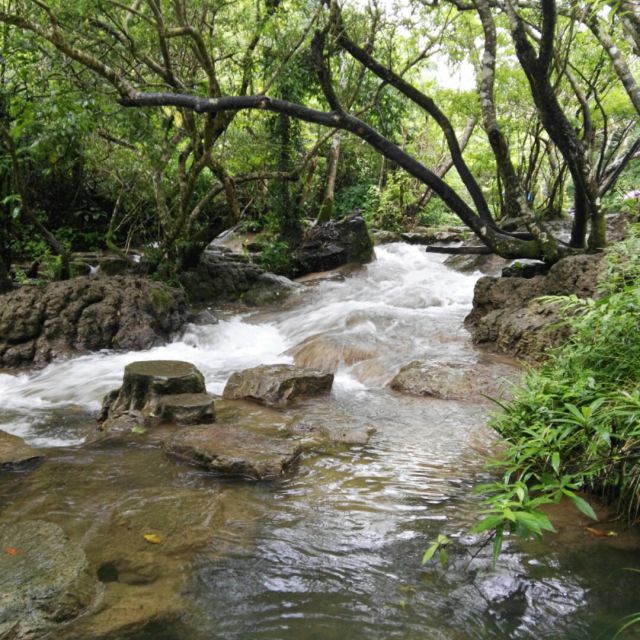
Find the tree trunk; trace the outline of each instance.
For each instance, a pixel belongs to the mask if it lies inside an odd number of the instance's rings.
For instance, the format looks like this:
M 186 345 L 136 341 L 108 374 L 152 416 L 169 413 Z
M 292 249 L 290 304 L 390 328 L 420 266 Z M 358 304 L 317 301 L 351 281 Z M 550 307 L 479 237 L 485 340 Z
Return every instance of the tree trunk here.
M 340 132 L 336 132 L 333 136 L 331 145 L 328 156 L 327 180 L 324 197 L 316 223 L 318 224 L 329 221 L 333 212 L 333 206 L 335 194 L 335 187 L 339 161 L 341 144 L 341 136 Z

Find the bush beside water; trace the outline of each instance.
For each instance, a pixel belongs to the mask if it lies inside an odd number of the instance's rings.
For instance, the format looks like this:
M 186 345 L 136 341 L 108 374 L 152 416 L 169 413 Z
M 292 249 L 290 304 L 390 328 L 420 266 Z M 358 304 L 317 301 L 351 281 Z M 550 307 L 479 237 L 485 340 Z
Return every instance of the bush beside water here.
M 640 225 L 635 225 L 627 239 L 608 250 L 608 271 L 603 281 L 598 299 L 580 299 L 574 296 L 552 298 L 570 314 L 571 337 L 566 345 L 554 353 L 542 367 L 530 371 L 510 402 L 492 419 L 491 424 L 505 440 L 506 448 L 503 458 L 495 463 L 503 472 L 499 481 L 478 487 L 486 495 L 484 517 L 475 527 L 475 533 L 492 531 L 495 558 L 500 551 L 504 532 L 512 532 L 526 537 L 537 536 L 554 528 L 540 507 L 567 497 L 586 515 L 595 518 L 593 508 L 575 492 L 585 491 L 615 505 L 619 513 L 635 524 L 640 515 L 640 328 Z

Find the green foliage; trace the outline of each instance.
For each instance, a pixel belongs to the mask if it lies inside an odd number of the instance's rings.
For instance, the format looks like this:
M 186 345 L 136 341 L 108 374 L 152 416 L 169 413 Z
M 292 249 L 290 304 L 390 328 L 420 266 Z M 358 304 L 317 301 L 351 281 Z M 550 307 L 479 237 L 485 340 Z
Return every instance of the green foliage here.
M 259 256 L 258 261 L 261 267 L 268 271 L 278 274 L 284 274 L 289 273 L 291 262 L 291 250 L 287 241 L 273 240 L 265 244 Z
M 426 564 L 435 557 L 438 557 L 441 566 L 445 566 L 448 560 L 448 555 L 446 548 L 452 541 L 443 534 L 439 534 L 436 540 L 432 542 L 425 552 L 422 559 L 422 565 Z
M 441 200 L 437 198 L 433 198 L 426 206 L 418 212 L 416 221 L 419 225 L 433 227 L 448 225 L 455 225 L 460 223 L 459 219 L 451 213 Z
M 505 468 L 502 480 L 479 488 L 486 496 L 484 517 L 475 527 L 475 532 L 492 531 L 494 536 L 494 552 L 499 553 L 504 530 L 526 536 L 538 536 L 552 527 L 540 507 L 567 497 L 579 511 L 591 518 L 596 517 L 592 507 L 575 492 L 582 490 L 597 494 L 606 500 L 615 501 L 619 512 L 634 522 L 640 513 L 640 279 L 640 227 L 636 227 L 626 241 L 615 246 L 608 254 L 608 276 L 601 287 L 602 297 L 596 300 L 582 300 L 572 297 L 555 299 L 572 315 L 569 321 L 572 331 L 570 341 L 538 370 L 531 371 L 511 402 L 492 421 L 492 425 L 503 437 L 507 446 L 504 459 L 496 463 Z

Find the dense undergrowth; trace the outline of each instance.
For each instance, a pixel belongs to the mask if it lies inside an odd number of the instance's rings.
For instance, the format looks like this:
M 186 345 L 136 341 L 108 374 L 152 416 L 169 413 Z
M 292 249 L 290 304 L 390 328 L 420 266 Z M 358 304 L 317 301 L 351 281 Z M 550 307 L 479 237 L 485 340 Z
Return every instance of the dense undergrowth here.
M 607 250 L 606 265 L 597 299 L 580 299 L 574 296 L 552 299 L 566 310 L 573 333 L 566 345 L 554 353 L 542 367 L 530 371 L 514 396 L 492 420 L 492 425 L 505 440 L 505 455 L 496 463 L 503 472 L 499 481 L 478 488 L 486 495 L 483 519 L 475 526 L 475 532 L 493 531 L 494 558 L 500 553 L 504 532 L 510 532 L 525 536 L 537 536 L 553 528 L 541 507 L 568 497 L 580 511 L 594 518 L 593 508 L 575 492 L 584 491 L 616 505 L 618 513 L 632 523 L 640 521 L 640 226 L 635 225 L 626 240 Z

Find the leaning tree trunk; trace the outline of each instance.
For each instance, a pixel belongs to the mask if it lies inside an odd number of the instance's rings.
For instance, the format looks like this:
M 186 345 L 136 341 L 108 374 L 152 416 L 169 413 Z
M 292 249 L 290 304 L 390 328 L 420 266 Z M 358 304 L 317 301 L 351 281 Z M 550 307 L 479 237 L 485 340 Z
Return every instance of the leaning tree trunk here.
M 588 222 L 592 227 L 587 245 L 593 250 L 602 247 L 606 241 L 604 219 L 596 184 L 593 178 L 585 147 L 561 107 L 551 82 L 551 63 L 554 57 L 555 30 L 557 17 L 555 0 L 542 0 L 541 5 L 543 18 L 538 55 L 528 39 L 523 21 L 516 12 L 511 0 L 507 0 L 505 7 L 508 15 L 517 57 L 524 71 L 531 89 L 531 93 L 543 126 L 561 154 L 570 172 L 575 189 L 574 206 L 574 219 L 570 243 L 573 248 L 584 248 Z

